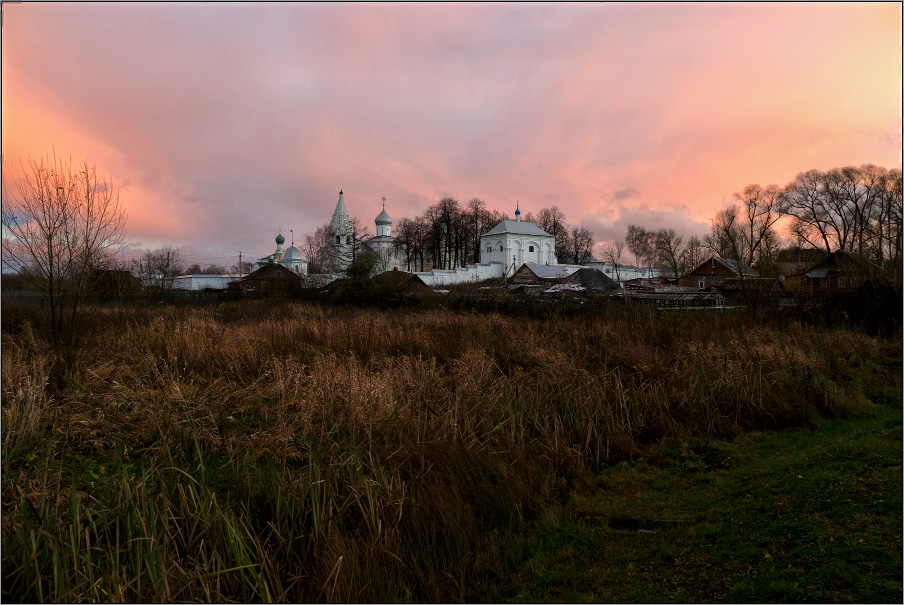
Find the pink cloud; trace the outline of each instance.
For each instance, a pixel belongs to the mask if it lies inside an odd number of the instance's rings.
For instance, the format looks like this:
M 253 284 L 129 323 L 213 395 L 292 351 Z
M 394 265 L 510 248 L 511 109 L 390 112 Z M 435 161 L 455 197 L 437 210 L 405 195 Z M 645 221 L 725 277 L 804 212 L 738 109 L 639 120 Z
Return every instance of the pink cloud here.
M 574 225 L 587 221 L 610 229 L 599 217 L 641 216 L 691 228 L 704 223 L 747 183 L 783 184 L 802 170 L 868 162 L 900 166 L 900 4 L 719 5 L 641 4 L 563 5 L 444 5 L 38 4 L 5 6 L 3 47 L 4 173 L 24 155 L 46 153 L 53 144 L 76 157 L 91 157 L 120 182 L 130 213 L 129 229 L 137 240 L 181 243 L 223 254 L 256 246 L 267 253 L 277 224 L 301 234 L 328 221 L 341 186 L 350 210 L 368 223 L 379 211 L 383 194 L 394 219 L 416 216 L 443 191 L 463 201 L 480 196 L 496 209 L 511 212 L 517 198 L 525 210 L 559 204 Z M 630 190 L 639 194 L 618 199 L 613 192 Z

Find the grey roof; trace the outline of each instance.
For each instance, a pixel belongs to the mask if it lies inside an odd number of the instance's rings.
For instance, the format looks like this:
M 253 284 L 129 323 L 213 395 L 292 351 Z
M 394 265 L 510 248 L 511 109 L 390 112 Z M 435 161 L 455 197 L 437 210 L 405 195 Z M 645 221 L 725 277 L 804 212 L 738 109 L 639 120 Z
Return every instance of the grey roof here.
M 615 290 L 619 288 L 619 285 L 601 271 L 597 269 L 587 268 L 582 268 L 571 274 L 563 283 L 580 285 L 590 290 L 600 291 Z
M 817 269 L 812 269 L 807 273 L 807 277 L 812 278 L 825 278 L 828 274 L 828 268 L 815 268 Z
M 633 291 L 625 293 L 625 297 L 631 299 L 673 300 L 721 300 L 725 297 L 719 292 L 696 291 L 667 291 L 663 292 L 655 291 L 640 292 Z
M 716 257 L 711 257 L 701 264 L 692 271 L 691 274 L 702 274 L 706 272 L 702 271 L 707 265 L 711 265 L 715 262 L 720 263 L 730 271 L 736 275 L 740 275 L 739 266 L 744 270 L 744 275 L 758 275 L 758 273 L 753 269 L 745 264 L 722 258 Z
M 534 263 L 524 263 L 522 267 L 527 266 L 538 278 L 545 279 L 558 279 L 566 277 L 570 275 L 581 267 L 574 265 L 550 265 Z
M 330 226 L 334 234 L 345 234 L 349 232 L 351 228 L 350 222 L 344 203 L 342 190 L 340 190 L 339 199 L 331 219 Z
M 717 261 L 720 262 L 730 270 L 736 274 L 740 275 L 741 273 L 739 267 L 744 271 L 744 275 L 756 275 L 757 273 L 755 270 L 745 264 L 736 262 L 732 260 L 718 258 Z
M 289 248 L 285 249 L 281 258 L 283 260 L 303 260 L 302 254 L 298 248 L 294 246 L 290 246 Z
M 392 225 L 392 220 L 384 208 L 378 216 L 376 217 L 375 222 L 376 225 Z
M 540 236 L 552 236 L 532 223 L 523 221 L 503 220 L 489 231 L 483 235 L 485 236 L 509 233 Z

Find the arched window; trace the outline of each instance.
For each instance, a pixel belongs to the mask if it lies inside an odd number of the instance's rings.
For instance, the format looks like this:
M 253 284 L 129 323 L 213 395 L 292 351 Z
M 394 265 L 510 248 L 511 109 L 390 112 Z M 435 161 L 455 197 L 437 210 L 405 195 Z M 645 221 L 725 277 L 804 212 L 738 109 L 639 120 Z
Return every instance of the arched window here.
M 350 236 L 346 236 L 346 244 L 349 245 L 351 244 L 351 236 L 349 235 Z
M 503 247 L 501 244 L 499 250 L 501 252 L 503 251 Z
M 534 246 L 532 245 L 530 246 L 529 247 L 529 252 L 534 252 Z
M 341 239 L 339 235 L 336 235 L 336 245 L 341 244 Z

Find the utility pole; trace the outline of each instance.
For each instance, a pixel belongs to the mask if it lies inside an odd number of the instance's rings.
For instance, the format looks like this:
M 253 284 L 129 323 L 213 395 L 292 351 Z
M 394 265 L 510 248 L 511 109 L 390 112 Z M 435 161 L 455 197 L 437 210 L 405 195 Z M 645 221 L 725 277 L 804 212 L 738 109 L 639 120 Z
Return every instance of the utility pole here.
M 242 276 L 242 268 L 243 270 L 242 263 L 242 253 L 243 252 L 239 251 L 239 264 L 238 262 L 239 275 L 240 279 Z

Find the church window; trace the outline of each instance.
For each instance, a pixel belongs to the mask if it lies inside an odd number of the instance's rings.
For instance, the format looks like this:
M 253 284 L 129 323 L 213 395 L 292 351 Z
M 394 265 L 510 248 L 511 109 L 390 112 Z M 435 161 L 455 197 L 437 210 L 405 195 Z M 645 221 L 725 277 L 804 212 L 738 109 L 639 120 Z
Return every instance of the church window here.
M 487 248 L 487 252 L 490 253 L 492 252 L 492 247 L 490 246 L 488 247 Z
M 534 252 L 534 246 L 532 245 L 530 246 L 529 247 L 529 252 Z
M 336 236 L 336 245 L 341 244 L 341 236 L 337 235 Z
M 351 244 L 351 236 L 346 236 L 346 244 Z
M 501 244 L 499 250 L 501 252 L 503 251 L 503 247 Z

